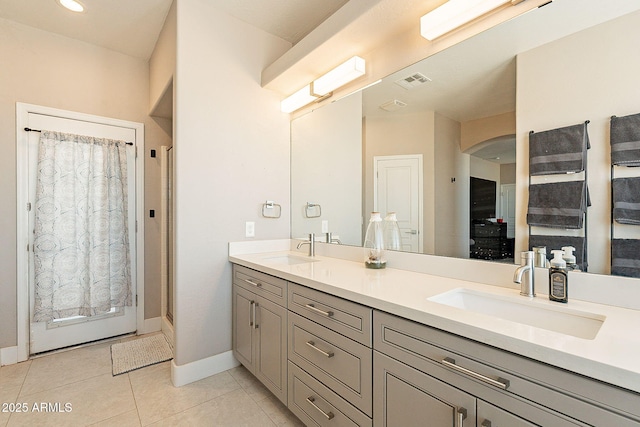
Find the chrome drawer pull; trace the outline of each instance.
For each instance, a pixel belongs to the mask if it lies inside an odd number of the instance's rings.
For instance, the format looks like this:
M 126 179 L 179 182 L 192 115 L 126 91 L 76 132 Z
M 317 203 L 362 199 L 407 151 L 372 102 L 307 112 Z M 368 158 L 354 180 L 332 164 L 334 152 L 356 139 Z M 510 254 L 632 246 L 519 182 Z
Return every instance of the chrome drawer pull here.
M 258 304 L 254 302 L 253 305 L 253 317 L 254 321 L 253 326 L 254 324 L 254 329 L 258 329 L 258 324 L 256 314 L 256 308 Z
M 249 312 L 250 318 L 250 326 L 253 327 L 254 323 L 255 312 L 254 309 L 255 302 L 254 301 L 250 301 L 250 314 Z
M 324 411 L 315 404 L 315 398 L 312 396 L 305 399 L 311 405 L 329 420 L 333 419 L 334 418 L 334 414 L 332 412 L 328 412 L 328 413 Z
M 457 426 L 455 427 L 463 427 L 464 420 L 465 420 L 467 416 L 467 412 L 465 408 L 459 408 L 457 412 Z
M 257 283 L 252 281 L 248 279 L 243 279 L 244 281 L 253 286 L 257 287 L 261 287 L 262 285 L 261 283 Z
M 323 350 L 315 346 L 315 344 L 313 341 L 309 341 L 305 343 L 310 347 L 319 352 L 328 358 L 330 358 L 334 356 L 334 354 L 332 351 L 326 352 Z
M 310 304 L 306 304 L 305 307 L 310 309 L 314 311 L 327 317 L 329 317 L 333 316 L 333 312 L 331 311 L 324 311 L 315 307 L 313 304 L 309 303 Z
M 454 359 L 447 357 L 440 362 L 444 365 L 459 372 L 463 373 L 486 383 L 504 390 L 508 388 L 510 384 L 509 380 L 504 379 L 502 378 L 494 379 L 481 374 L 460 366 L 456 364 Z

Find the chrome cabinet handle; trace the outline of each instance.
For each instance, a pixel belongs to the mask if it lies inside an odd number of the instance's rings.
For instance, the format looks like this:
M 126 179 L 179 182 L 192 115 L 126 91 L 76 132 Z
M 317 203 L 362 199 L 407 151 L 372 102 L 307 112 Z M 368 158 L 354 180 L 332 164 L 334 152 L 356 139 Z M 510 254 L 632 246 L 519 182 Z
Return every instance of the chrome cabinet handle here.
M 485 419 L 481 424 L 481 427 L 491 427 L 492 424 L 490 420 Z
M 261 287 L 262 285 L 261 283 L 257 283 L 252 281 L 248 279 L 243 279 L 245 282 L 253 286 L 257 287 Z
M 509 380 L 499 378 L 496 380 L 476 372 L 460 366 L 456 364 L 454 359 L 447 357 L 440 362 L 444 365 L 459 372 L 463 373 L 488 384 L 504 390 L 508 388 L 510 384 Z
M 316 399 L 312 396 L 309 397 L 305 400 L 311 405 L 318 411 L 328 420 L 330 420 L 334 418 L 334 414 L 332 412 L 328 412 L 328 413 L 324 411 L 314 403 Z
M 309 303 L 310 304 L 306 304 L 305 307 L 314 311 L 327 317 L 329 317 L 333 316 L 333 312 L 331 311 L 326 311 L 316 308 L 313 304 Z
M 466 419 L 467 415 L 467 412 L 465 408 L 459 408 L 457 411 L 457 423 L 456 427 L 463 427 L 464 419 Z
M 256 303 L 254 303 L 253 306 L 253 315 L 254 323 L 253 321 L 254 329 L 258 329 L 258 326 L 256 314 L 256 308 L 258 304 Z
M 310 347 L 322 354 L 328 358 L 330 358 L 334 356 L 334 352 L 333 351 L 329 351 L 327 352 L 315 346 L 315 343 L 312 341 L 307 341 L 306 344 Z
M 255 310 L 254 309 L 255 302 L 254 301 L 250 301 L 250 314 L 249 312 L 250 318 L 250 326 L 253 327 L 254 323 Z

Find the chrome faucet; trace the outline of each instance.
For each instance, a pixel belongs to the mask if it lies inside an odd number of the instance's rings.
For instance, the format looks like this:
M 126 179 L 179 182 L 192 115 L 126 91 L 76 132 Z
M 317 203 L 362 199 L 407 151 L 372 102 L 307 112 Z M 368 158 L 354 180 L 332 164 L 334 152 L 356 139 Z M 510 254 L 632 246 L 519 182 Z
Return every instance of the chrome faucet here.
M 332 233 L 331 232 L 327 232 L 326 235 L 326 243 L 334 243 L 341 244 L 341 242 L 339 239 L 335 238 L 332 237 Z
M 311 257 L 315 256 L 315 234 L 310 232 L 309 237 L 309 241 L 303 241 L 299 243 L 298 242 L 297 249 L 300 249 L 303 245 L 308 244 L 309 244 L 309 254 L 307 254 Z
M 535 297 L 534 268 L 534 251 L 525 251 L 521 253 L 521 266 L 516 269 L 513 280 L 516 283 L 521 284 L 521 288 L 520 295 L 531 297 Z

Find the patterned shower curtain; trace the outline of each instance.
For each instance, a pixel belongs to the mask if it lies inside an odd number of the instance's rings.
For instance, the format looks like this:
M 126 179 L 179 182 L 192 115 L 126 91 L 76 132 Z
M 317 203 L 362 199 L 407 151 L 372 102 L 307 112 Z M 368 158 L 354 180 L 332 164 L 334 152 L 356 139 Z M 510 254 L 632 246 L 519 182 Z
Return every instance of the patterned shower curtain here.
M 76 316 L 93 316 L 109 312 L 114 307 L 131 306 L 131 273 L 127 217 L 127 167 L 125 142 L 42 130 L 39 146 L 35 209 L 34 253 L 35 269 L 34 321 L 39 322 Z

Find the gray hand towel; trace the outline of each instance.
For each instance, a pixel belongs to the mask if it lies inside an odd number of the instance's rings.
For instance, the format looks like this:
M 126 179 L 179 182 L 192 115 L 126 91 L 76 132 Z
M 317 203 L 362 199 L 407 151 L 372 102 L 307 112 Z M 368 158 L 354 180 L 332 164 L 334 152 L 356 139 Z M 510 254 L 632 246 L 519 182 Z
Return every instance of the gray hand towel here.
M 612 180 L 613 214 L 614 220 L 622 224 L 640 225 L 640 177 L 635 177 L 631 178 L 617 178 Z
M 581 124 L 535 133 L 529 133 L 529 171 L 530 175 L 562 174 L 583 171 L 585 167 L 587 148 L 590 148 L 587 126 L 587 122 Z
M 612 244 L 612 269 L 611 274 L 621 276 L 640 278 L 640 240 L 634 239 L 613 239 Z
M 613 165 L 630 166 L 640 166 L 640 113 L 622 117 L 611 116 L 610 125 L 611 161 Z
M 576 258 L 576 263 L 581 271 L 586 272 L 588 267 L 587 247 L 585 237 L 562 236 L 529 235 L 529 247 L 531 251 L 533 247 L 540 246 L 545 246 L 547 250 L 547 259 L 551 260 L 553 257 L 550 250 L 560 249 L 565 246 L 573 246 L 575 250 L 574 254 Z
M 532 226 L 537 226 L 568 229 L 580 229 L 583 227 L 584 215 L 589 204 L 585 181 L 570 181 L 568 182 L 559 182 L 544 184 L 531 185 L 529 188 L 529 197 L 527 217 L 527 223 Z

